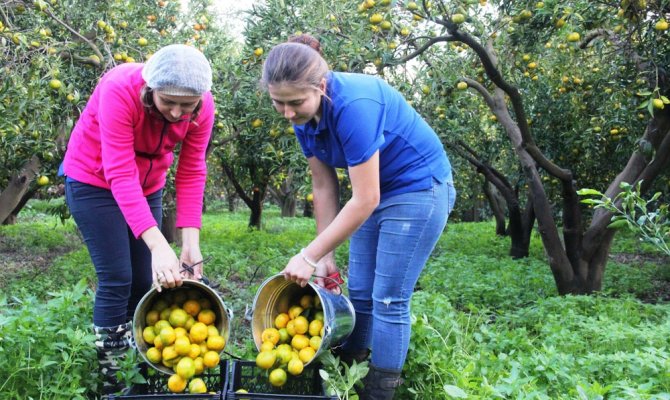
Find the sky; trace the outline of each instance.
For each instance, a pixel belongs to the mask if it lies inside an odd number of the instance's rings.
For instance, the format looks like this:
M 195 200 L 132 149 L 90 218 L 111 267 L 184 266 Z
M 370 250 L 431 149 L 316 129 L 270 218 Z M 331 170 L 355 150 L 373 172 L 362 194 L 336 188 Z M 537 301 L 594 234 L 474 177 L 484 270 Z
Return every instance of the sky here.
M 232 32 L 240 41 L 243 41 L 243 33 L 244 25 L 242 16 L 236 16 L 241 12 L 250 8 L 254 1 L 252 0 L 213 0 L 213 3 L 222 16 L 228 20 L 230 24 Z

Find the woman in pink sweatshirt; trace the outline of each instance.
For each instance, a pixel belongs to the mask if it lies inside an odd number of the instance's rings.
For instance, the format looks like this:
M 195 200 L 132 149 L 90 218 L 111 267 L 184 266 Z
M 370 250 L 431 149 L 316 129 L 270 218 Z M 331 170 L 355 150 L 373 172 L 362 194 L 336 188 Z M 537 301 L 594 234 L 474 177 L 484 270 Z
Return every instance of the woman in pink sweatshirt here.
M 158 288 L 180 286 L 182 281 L 181 263 L 192 265 L 202 261 L 199 238 L 206 173 L 205 155 L 214 120 L 214 105 L 211 93 L 212 75 L 209 63 L 203 54 L 194 48 L 186 45 L 170 45 L 159 50 L 144 64 L 130 63 L 117 66 L 106 73 L 97 85 L 71 134 L 62 168 L 66 178 L 66 201 L 88 248 L 98 279 L 93 315 L 99 357 L 104 382 L 103 395 L 121 390 L 115 376 L 119 360 L 130 346 L 132 336 L 130 320 L 139 301 L 155 282 Z M 175 145 L 181 143 L 175 179 L 177 227 L 182 228 L 182 250 L 179 258 L 161 233 L 162 195 L 168 169 L 173 162 Z M 201 277 L 202 263 L 193 270 L 196 279 Z

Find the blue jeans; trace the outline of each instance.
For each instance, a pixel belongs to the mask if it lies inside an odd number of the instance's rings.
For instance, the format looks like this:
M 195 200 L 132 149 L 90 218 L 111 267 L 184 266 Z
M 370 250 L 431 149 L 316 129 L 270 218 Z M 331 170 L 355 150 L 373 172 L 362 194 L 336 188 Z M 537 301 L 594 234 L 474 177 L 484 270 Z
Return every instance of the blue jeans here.
M 143 240 L 135 238 L 119 208 L 110 190 L 105 189 L 68 179 L 65 186 L 66 201 L 70 211 L 84 239 L 97 275 L 98 280 L 93 313 L 93 324 L 99 327 L 111 327 L 121 325 L 132 319 L 136 307 L 142 297 L 151 288 L 152 278 L 151 253 Z M 146 197 L 159 228 L 162 220 L 162 189 Z
M 375 211 L 350 239 L 349 268 L 349 278 L 348 283 L 349 295 L 356 312 L 356 324 L 353 332 L 344 345 L 344 350 L 351 351 L 371 349 L 371 363 L 378 368 L 401 370 L 406 358 L 411 334 L 410 311 L 410 301 L 418 278 L 446 225 L 448 217 L 454 205 L 456 193 L 452 183 L 441 183 L 435 182 L 431 189 L 397 195 L 382 201 Z

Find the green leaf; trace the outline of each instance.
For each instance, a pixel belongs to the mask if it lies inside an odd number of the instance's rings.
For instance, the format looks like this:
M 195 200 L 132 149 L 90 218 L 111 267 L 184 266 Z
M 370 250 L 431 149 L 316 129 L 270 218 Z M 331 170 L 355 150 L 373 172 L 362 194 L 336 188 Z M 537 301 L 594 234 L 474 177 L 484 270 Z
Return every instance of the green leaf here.
M 613 229 L 619 229 L 624 227 L 628 225 L 628 221 L 624 219 L 623 219 L 612 222 L 608 226 L 608 228 Z
M 594 189 L 585 188 L 577 191 L 577 194 L 581 195 L 579 196 L 593 195 L 597 195 L 602 196 L 602 193 Z
M 443 387 L 445 391 L 450 397 L 455 398 L 467 398 L 467 393 L 458 387 L 453 385 L 446 385 L 446 383 Z

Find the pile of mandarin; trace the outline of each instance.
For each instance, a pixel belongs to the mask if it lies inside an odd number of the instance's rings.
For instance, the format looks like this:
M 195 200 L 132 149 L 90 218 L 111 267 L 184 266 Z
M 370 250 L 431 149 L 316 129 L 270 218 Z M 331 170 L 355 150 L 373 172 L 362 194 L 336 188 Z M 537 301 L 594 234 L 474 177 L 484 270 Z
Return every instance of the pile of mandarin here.
M 147 360 L 156 365 L 162 365 L 176 372 L 168 378 L 168 389 L 174 393 L 182 393 L 188 388 L 189 393 L 207 393 L 207 388 L 203 380 L 197 376 L 202 374 L 207 369 L 216 368 L 221 360 L 219 354 L 225 346 L 225 339 L 215 326 L 216 314 L 212 309 L 211 301 L 196 290 L 188 289 L 164 293 L 154 301 L 145 318 L 146 326 L 141 334 L 148 347 L 145 355 Z
M 324 331 L 324 316 L 319 297 L 308 294 L 304 294 L 296 304 L 291 304 L 287 310 L 280 310 L 279 314 L 274 318 L 274 326 L 264 329 L 261 335 L 262 344 L 256 359 L 256 366 L 269 371 L 268 380 L 274 387 L 282 387 L 288 379 L 287 373 L 296 376 L 301 374 L 305 365 L 313 359 L 320 346 Z

